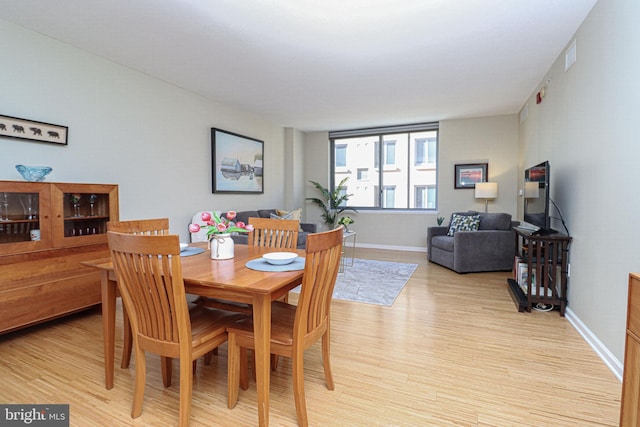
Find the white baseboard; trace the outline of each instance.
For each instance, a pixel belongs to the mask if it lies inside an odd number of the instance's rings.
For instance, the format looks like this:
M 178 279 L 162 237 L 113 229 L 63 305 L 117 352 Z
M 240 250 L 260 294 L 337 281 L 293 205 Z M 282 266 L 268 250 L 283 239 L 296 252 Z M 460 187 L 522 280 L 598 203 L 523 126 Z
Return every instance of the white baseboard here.
M 622 381 L 623 369 L 623 363 L 618 360 L 609 350 L 587 327 L 575 314 L 570 308 L 566 308 L 565 313 L 565 317 L 592 348 L 601 359 L 609 368 L 617 378 L 620 381 Z

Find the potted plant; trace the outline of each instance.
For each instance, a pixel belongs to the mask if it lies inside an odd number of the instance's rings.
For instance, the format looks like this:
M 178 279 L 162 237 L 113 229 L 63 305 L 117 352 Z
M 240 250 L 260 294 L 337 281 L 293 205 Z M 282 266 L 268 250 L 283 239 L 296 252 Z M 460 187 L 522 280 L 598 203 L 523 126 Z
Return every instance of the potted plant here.
M 343 225 L 345 231 L 349 231 L 348 228 L 349 225 L 354 223 L 355 221 L 349 216 L 342 216 L 338 221 L 338 225 Z
M 345 177 L 336 187 L 334 191 L 330 191 L 322 186 L 320 183 L 310 180 L 309 182 L 313 184 L 320 192 L 322 194 L 322 198 L 306 198 L 306 200 L 310 201 L 320 208 L 323 212 L 321 216 L 329 229 L 334 229 L 338 224 L 339 215 L 346 211 L 350 211 L 357 212 L 357 210 L 345 205 L 347 201 L 352 194 L 346 194 L 346 182 L 349 177 Z M 354 223 L 352 219 L 350 223 Z

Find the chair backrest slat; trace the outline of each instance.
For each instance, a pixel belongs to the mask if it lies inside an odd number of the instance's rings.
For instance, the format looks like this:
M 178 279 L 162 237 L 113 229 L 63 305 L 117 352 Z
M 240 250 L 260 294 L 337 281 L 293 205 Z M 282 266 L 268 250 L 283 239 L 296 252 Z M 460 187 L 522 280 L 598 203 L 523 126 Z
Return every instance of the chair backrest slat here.
M 249 233 L 248 238 L 250 246 L 259 246 L 282 249 L 296 249 L 299 229 L 299 220 L 288 220 L 268 218 L 262 218 L 250 217 L 248 223 L 254 226 L 254 230 Z

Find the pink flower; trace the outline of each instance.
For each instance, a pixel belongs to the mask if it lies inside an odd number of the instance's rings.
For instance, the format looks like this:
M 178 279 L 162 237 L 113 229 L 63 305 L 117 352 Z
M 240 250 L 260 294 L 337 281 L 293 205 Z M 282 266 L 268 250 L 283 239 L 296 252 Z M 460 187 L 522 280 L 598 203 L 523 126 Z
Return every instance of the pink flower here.
M 208 239 L 217 234 L 242 233 L 246 233 L 253 230 L 253 226 L 247 226 L 244 222 L 240 221 L 236 224 L 230 220 L 237 217 L 237 211 L 229 211 L 224 215 L 220 215 L 215 212 L 212 213 L 204 212 L 200 215 L 204 224 L 197 224 L 199 223 L 190 224 L 188 228 L 191 233 L 196 233 L 202 230 L 206 230 Z

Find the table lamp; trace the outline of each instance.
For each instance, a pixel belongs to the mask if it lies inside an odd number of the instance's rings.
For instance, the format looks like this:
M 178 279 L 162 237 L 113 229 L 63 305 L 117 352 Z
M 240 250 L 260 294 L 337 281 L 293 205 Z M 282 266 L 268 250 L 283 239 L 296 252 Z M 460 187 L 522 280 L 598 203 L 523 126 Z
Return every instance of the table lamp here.
M 480 182 L 475 184 L 475 198 L 485 199 L 485 213 L 488 212 L 488 200 L 497 198 L 498 192 L 498 183 L 494 182 Z
M 525 182 L 524 185 L 524 192 L 525 206 L 528 205 L 528 199 L 535 198 L 539 198 L 539 183 L 537 182 Z

